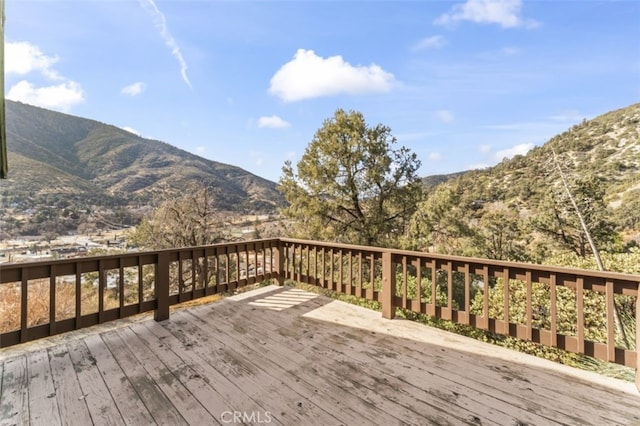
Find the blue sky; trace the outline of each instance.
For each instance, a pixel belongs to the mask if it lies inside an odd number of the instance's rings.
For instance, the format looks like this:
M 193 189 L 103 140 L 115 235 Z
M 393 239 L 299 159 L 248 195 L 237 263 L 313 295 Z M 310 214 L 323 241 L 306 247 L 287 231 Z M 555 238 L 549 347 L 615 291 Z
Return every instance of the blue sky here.
M 411 148 L 422 162 L 421 175 L 440 174 L 493 165 L 505 157 L 524 152 L 581 121 L 640 101 L 640 1 L 429 1 L 210 1 L 172 0 L 54 1 L 6 0 L 6 92 L 7 98 L 112 124 L 217 161 L 235 165 L 277 182 L 284 160 L 298 161 L 319 126 L 339 108 L 361 111 L 370 125 L 381 123 L 390 127 L 399 144 Z

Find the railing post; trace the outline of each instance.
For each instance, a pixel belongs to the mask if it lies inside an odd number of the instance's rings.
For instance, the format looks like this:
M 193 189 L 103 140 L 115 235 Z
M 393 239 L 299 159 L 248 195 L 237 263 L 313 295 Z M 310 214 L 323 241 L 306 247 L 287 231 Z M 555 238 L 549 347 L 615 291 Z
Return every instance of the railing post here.
M 154 319 L 157 321 L 162 321 L 169 318 L 169 256 L 167 252 L 159 252 L 157 258 L 155 282 L 155 290 L 157 303 L 157 307 L 154 314 Z
M 640 392 L 640 282 L 638 288 L 638 292 L 636 300 L 636 345 L 635 343 L 636 351 L 636 375 L 635 382 L 638 389 Z
M 276 276 L 276 281 L 279 286 L 284 285 L 285 278 L 284 263 L 284 253 L 285 247 L 282 241 L 278 240 L 278 244 L 276 253 L 275 266 L 277 275 Z
M 382 308 L 382 317 L 388 319 L 393 319 L 395 316 L 395 308 L 394 304 L 396 281 L 393 269 L 392 257 L 392 253 L 386 250 L 382 255 L 382 294 L 381 298 Z

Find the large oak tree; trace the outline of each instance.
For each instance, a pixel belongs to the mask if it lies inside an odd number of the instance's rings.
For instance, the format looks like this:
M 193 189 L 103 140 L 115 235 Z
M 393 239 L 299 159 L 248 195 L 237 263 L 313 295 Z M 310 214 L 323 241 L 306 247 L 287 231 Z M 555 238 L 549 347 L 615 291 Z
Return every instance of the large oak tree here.
M 362 113 L 353 111 L 348 112 L 338 109 L 333 116 L 325 121 L 306 149 L 295 171 L 290 161 L 285 163 L 278 187 L 290 205 L 284 211 L 285 215 L 292 220 L 296 237 L 378 246 L 393 246 L 401 234 L 421 195 L 421 188 L 417 173 L 420 163 L 415 154 L 405 147 L 396 148 L 396 138 L 392 136 L 390 128 L 381 124 L 370 126 L 366 123 Z

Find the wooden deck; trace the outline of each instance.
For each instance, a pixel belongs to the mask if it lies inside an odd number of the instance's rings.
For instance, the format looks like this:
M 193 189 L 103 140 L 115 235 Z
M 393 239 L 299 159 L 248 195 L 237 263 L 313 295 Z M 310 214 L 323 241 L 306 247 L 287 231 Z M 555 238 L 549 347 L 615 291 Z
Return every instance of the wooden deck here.
M 403 320 L 385 320 L 377 313 L 300 290 L 271 286 L 212 303 L 173 312 L 170 319 L 159 323 L 148 317 L 85 330 L 0 350 L 0 425 L 27 424 L 133 424 L 202 425 L 217 424 L 330 425 L 463 425 L 539 425 L 560 424 L 627 425 L 640 424 L 640 396 L 634 385 L 588 373 Z

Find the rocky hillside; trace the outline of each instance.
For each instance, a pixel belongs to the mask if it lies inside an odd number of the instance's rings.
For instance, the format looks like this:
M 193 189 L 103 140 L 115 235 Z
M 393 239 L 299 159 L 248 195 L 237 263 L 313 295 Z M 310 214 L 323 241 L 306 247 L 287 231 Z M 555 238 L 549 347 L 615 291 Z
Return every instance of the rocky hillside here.
M 6 101 L 9 178 L 0 182 L 0 239 L 8 239 L 21 235 L 59 235 L 76 232 L 88 232 L 119 228 L 137 223 L 140 218 L 162 202 L 192 190 L 194 185 L 207 187 L 214 198 L 214 209 L 232 214 L 262 214 L 274 212 L 284 201 L 276 189 L 276 184 L 237 167 L 205 159 L 159 141 L 142 138 L 117 127 L 12 101 Z
M 272 212 L 282 200 L 276 189 L 276 184 L 237 167 L 205 159 L 162 142 L 142 138 L 117 127 L 86 119 L 14 102 L 7 101 L 7 133 L 10 169 L 9 179 L 1 183 L 0 192 L 6 205 L 19 205 L 24 209 L 32 209 L 45 205 L 51 205 L 62 199 L 69 200 L 77 208 L 153 205 L 182 192 L 196 181 L 211 188 L 216 195 L 218 209 L 241 212 Z
M 470 171 L 446 181 L 443 185 L 458 185 L 464 193 L 464 200 L 478 209 L 492 203 L 500 203 L 531 216 L 539 214 L 543 205 L 542 200 L 561 185 L 558 170 L 558 163 L 569 181 L 595 179 L 604 193 L 604 199 L 619 232 L 638 236 L 640 232 L 640 103 L 613 111 L 583 122 L 554 137 L 542 146 L 535 148 L 526 154 L 505 160 L 492 168 Z

